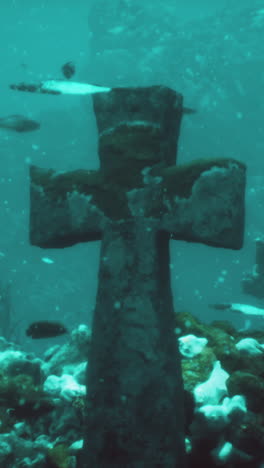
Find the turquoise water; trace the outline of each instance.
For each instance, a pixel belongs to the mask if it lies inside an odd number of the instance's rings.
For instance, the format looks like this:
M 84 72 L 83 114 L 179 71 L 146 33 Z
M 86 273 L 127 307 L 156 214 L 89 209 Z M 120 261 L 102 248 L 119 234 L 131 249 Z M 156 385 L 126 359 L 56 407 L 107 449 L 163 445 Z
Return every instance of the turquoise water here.
M 0 333 L 8 339 L 17 341 L 28 351 L 42 352 L 50 341 L 34 343 L 24 333 L 32 321 L 57 319 L 70 330 L 82 323 L 91 325 L 96 295 L 100 248 L 99 240 L 66 248 L 43 249 L 31 245 L 29 240 L 30 192 L 29 168 L 31 164 L 60 171 L 83 169 L 99 169 L 98 137 L 91 97 L 79 95 L 56 95 L 13 91 L 9 85 L 23 82 L 27 84 L 66 79 L 61 68 L 67 62 L 72 61 L 76 70 L 71 80 L 107 87 L 119 87 L 163 85 L 183 94 L 185 107 L 197 111 L 183 116 L 177 156 L 177 165 L 203 158 L 234 158 L 247 165 L 246 208 L 244 243 L 242 250 L 229 250 L 181 241 L 170 241 L 171 260 L 170 269 L 174 306 L 177 311 L 187 311 L 207 323 L 213 320 L 230 320 L 239 330 L 245 326 L 244 317 L 233 313 L 229 308 L 210 308 L 208 304 L 229 303 L 244 303 L 264 308 L 264 298 L 246 295 L 241 284 L 244 275 L 255 270 L 255 239 L 264 235 L 264 161 L 263 91 L 264 83 L 264 2 L 260 0 L 228 1 L 124 0 L 63 1 L 1 0 L 0 5 L 0 57 L 1 63 L 0 84 L 1 118 L 18 115 L 37 122 L 35 130 L 22 132 L 0 126 Z M 253 315 L 246 326 L 263 331 L 263 319 Z M 56 343 L 63 344 L 68 337 L 56 338 Z M 51 221 L 47 216 L 47 230 Z
M 96 127 L 89 97 L 36 95 L 28 93 L 16 93 L 8 88 L 10 83 L 62 77 L 61 66 L 70 59 L 76 66 L 75 80 L 113 86 L 164 84 L 182 93 L 187 106 L 197 109 L 197 114 L 185 117 L 182 124 L 178 158 L 180 163 L 203 157 L 234 157 L 248 164 L 247 205 L 247 219 L 244 249 L 238 253 L 179 242 L 171 243 L 172 259 L 176 266 L 172 273 L 172 282 L 177 308 L 191 310 L 206 320 L 212 318 L 206 304 L 223 298 L 228 301 L 246 302 L 240 284 L 242 272 L 250 270 L 254 262 L 254 238 L 263 232 L 263 220 L 259 214 L 263 207 L 262 171 L 263 157 L 263 42 L 261 38 L 264 20 L 261 2 L 225 2 L 198 2 L 180 2 L 176 6 L 174 1 L 147 3 L 123 1 L 107 2 L 76 2 L 73 8 L 59 1 L 52 2 L 44 1 L 37 7 L 28 0 L 25 6 L 19 0 L 1 4 L 0 9 L 3 20 L 0 36 L 2 42 L 0 87 L 1 97 L 1 115 L 22 114 L 40 121 L 41 127 L 39 131 L 20 134 L 0 129 L 1 167 L 1 225 L 5 227 L 0 232 L 0 270 L 3 280 L 12 282 L 15 313 L 26 325 L 29 320 L 52 314 L 56 311 L 73 326 L 77 317 L 85 317 L 94 307 L 99 248 L 97 243 L 76 246 L 62 252 L 54 250 L 47 253 L 54 261 L 53 265 L 41 262 L 43 254 L 38 248 L 29 246 L 28 234 L 29 198 L 28 163 L 63 170 L 98 167 Z

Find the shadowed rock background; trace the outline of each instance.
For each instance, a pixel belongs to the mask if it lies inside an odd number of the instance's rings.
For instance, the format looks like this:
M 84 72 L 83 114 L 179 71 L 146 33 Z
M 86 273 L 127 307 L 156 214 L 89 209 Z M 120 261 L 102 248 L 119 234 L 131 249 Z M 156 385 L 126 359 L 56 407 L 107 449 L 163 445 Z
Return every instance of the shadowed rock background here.
M 1 116 L 18 113 L 37 120 L 42 124 L 39 131 L 26 134 L 17 134 L 0 130 L 1 173 L 0 180 L 0 277 L 2 282 L 11 282 L 13 317 L 19 336 L 32 320 L 59 318 L 70 328 L 84 321 L 89 323 L 94 305 L 98 267 L 99 243 L 80 245 L 64 250 L 43 250 L 29 245 L 28 234 L 29 192 L 28 163 L 63 170 L 98 167 L 96 126 L 89 98 L 46 96 L 15 93 L 8 89 L 8 83 L 61 77 L 60 65 L 70 60 L 76 62 L 76 80 L 113 86 L 164 84 L 184 94 L 186 106 L 196 109 L 198 113 L 184 117 L 180 140 L 178 164 L 198 158 L 231 157 L 244 161 L 248 165 L 247 216 L 245 246 L 242 251 L 234 252 L 181 242 L 172 242 L 172 280 L 176 310 L 188 309 L 206 321 L 219 317 L 219 313 L 208 309 L 208 303 L 221 302 L 249 302 L 262 306 L 261 301 L 254 300 L 242 293 L 240 283 L 243 273 L 251 269 L 255 254 L 254 238 L 264 232 L 263 220 L 260 215 L 264 202 L 262 169 L 264 141 L 263 114 L 264 109 L 263 88 L 263 67 L 264 47 L 262 39 L 264 24 L 263 3 L 256 0 L 235 1 L 209 2 L 184 2 L 176 8 L 173 0 L 160 1 L 119 0 L 88 2 L 76 1 L 72 7 L 59 0 L 53 2 L 43 1 L 39 7 L 29 0 L 26 6 L 18 0 L 0 6 L 2 22 L 0 37 L 3 44 L 0 54 L 2 67 L 0 80 Z M 42 257 L 51 259 L 54 263 L 44 263 Z M 224 310 L 221 318 L 230 318 Z M 32 348 L 32 343 L 27 339 L 28 349 Z M 243 321 L 236 318 L 239 327 Z M 261 325 L 254 318 L 254 325 Z

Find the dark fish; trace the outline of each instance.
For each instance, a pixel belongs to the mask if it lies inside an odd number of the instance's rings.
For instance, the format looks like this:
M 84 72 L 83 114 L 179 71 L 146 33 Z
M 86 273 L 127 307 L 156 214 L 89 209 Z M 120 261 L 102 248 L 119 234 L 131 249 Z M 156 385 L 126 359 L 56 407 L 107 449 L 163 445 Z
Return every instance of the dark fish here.
M 70 61 L 70 62 L 65 63 L 61 68 L 62 72 L 65 77 L 65 78 L 70 79 L 75 73 L 75 67 L 74 63 Z
M 231 304 L 229 303 L 221 303 L 219 304 L 209 304 L 209 307 L 213 308 L 217 310 L 226 310 L 231 308 Z
M 32 131 L 36 130 L 40 128 L 40 124 L 36 121 L 23 116 L 24 115 L 11 115 L 6 117 L 0 118 L 0 127 L 18 132 L 25 132 Z
M 193 114 L 197 113 L 197 110 L 193 108 L 185 107 L 183 107 L 183 113 L 186 114 Z
M 26 335 L 31 337 L 32 339 L 47 338 L 59 336 L 68 332 L 64 325 L 59 322 L 53 321 L 37 321 L 39 322 L 34 322 L 30 325 L 26 331 Z

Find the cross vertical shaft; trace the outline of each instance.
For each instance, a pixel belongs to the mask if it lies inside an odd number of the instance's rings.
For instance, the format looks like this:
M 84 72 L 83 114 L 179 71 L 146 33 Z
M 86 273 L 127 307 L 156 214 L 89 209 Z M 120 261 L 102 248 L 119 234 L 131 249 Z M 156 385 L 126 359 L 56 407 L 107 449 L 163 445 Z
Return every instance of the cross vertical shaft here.
M 88 409 L 87 448 L 90 455 L 86 466 L 122 466 L 126 467 L 161 466 L 167 467 L 184 466 L 183 398 L 180 364 L 174 331 L 175 323 L 170 286 L 169 263 L 169 237 L 167 233 L 159 233 L 154 226 L 151 230 L 148 221 L 138 224 L 133 222 L 105 231 L 102 242 L 98 292 L 93 329 L 95 339 L 92 345 L 88 387 L 90 396 Z

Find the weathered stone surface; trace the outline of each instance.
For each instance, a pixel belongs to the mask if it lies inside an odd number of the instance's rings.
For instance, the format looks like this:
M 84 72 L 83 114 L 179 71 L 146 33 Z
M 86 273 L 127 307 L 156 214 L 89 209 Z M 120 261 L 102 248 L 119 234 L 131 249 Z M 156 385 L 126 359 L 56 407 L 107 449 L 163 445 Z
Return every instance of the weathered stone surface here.
M 211 245 L 237 249 L 241 248 L 243 240 L 245 167 L 234 160 L 210 160 L 191 164 L 186 167 L 173 167 L 171 171 L 162 169 L 152 175 L 150 170 L 143 167 L 150 162 L 140 161 L 137 167 L 139 172 L 135 178 L 131 173 L 131 178 L 134 182 L 133 188 L 125 185 L 119 170 L 113 174 L 110 182 L 107 177 L 99 178 L 97 183 L 90 182 L 95 176 L 89 171 L 80 171 L 64 174 L 35 167 L 31 167 L 31 243 L 45 247 L 58 247 L 69 246 L 79 242 L 100 239 L 103 231 L 109 227 L 113 221 L 122 224 L 136 218 L 139 222 L 147 219 L 152 230 L 161 229 L 170 233 L 172 238 L 204 243 Z M 125 179 L 129 174 L 124 174 Z
M 114 168 L 118 158 L 119 165 L 124 160 L 132 159 L 134 164 L 137 159 L 149 160 L 151 164 L 158 163 L 167 165 L 174 164 L 177 151 L 177 145 L 181 121 L 183 100 L 182 95 L 164 86 L 153 86 L 149 87 L 125 88 L 114 88 L 111 93 L 94 95 L 94 107 L 96 115 L 100 141 L 99 151 L 100 155 L 101 169 L 107 169 Z M 114 153 L 111 143 L 119 146 L 117 155 L 108 153 Z M 133 148 L 131 153 L 130 138 L 133 145 L 137 144 L 139 148 Z M 123 153 L 121 158 L 120 149 Z M 139 132 L 138 139 L 136 133 Z
M 110 227 L 105 232 L 102 244 L 98 292 L 93 333 L 97 338 L 92 344 L 89 386 L 91 392 L 88 410 L 87 448 L 93 460 L 86 465 L 93 466 L 99 460 L 102 466 L 126 466 L 130 467 L 157 466 L 184 466 L 182 384 L 178 353 L 174 332 L 174 318 L 169 280 L 169 237 L 167 233 L 158 234 L 156 227 L 147 221 L 141 220 Z M 98 453 L 93 453 L 96 445 Z M 96 429 L 103 426 L 103 431 Z
M 99 154 L 102 168 L 98 171 L 79 171 L 61 174 L 51 170 L 31 168 L 31 242 L 42 247 L 64 247 L 78 242 L 102 239 L 98 288 L 94 317 L 89 369 L 85 453 L 82 467 L 91 468 L 98 466 L 105 468 L 121 466 L 128 468 L 154 467 L 185 468 L 183 397 L 180 362 L 174 331 L 175 324 L 170 283 L 169 239 L 175 238 L 229 248 L 241 248 L 243 239 L 245 167 L 236 161 L 228 159 L 198 161 L 189 166 L 173 167 L 182 113 L 182 99 L 178 94 L 163 87 L 153 87 L 149 89 L 118 89 L 94 99 L 99 131 Z

